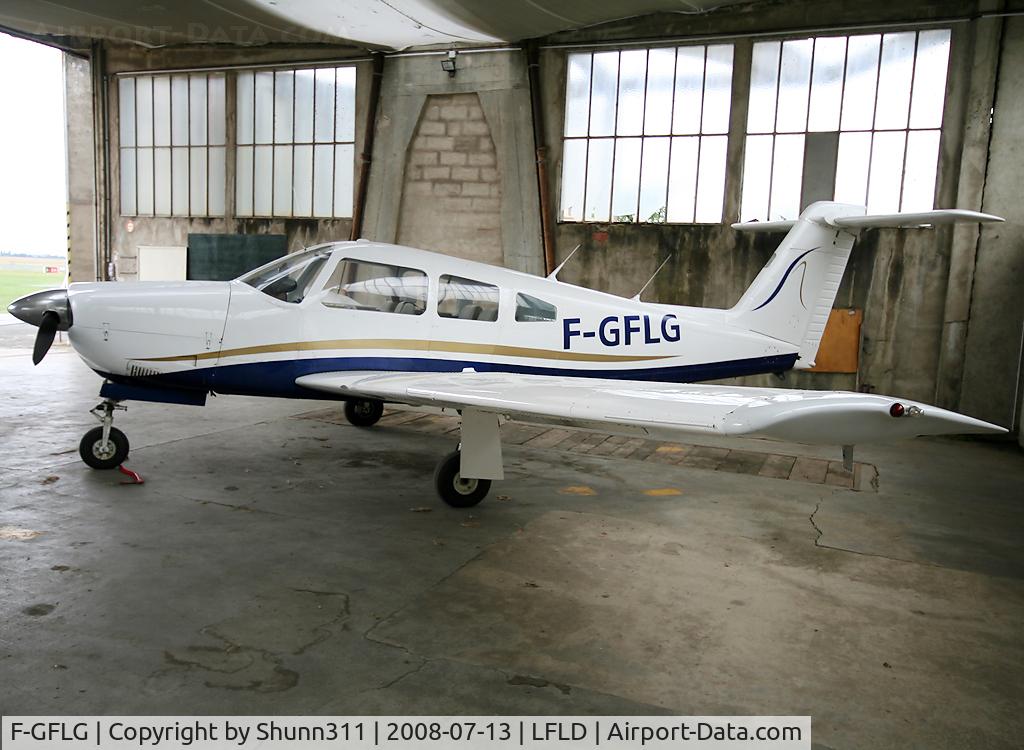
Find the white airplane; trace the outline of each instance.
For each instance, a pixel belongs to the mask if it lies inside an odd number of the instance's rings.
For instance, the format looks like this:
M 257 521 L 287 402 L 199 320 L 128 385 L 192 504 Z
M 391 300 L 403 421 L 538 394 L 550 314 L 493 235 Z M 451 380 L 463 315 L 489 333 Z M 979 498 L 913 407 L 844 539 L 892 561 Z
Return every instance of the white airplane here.
M 96 470 L 118 467 L 129 453 L 128 439 L 111 422 L 125 400 L 204 405 L 208 393 L 343 400 L 348 421 L 362 427 L 376 423 L 386 403 L 449 408 L 461 414 L 461 444 L 437 466 L 434 486 L 448 505 L 475 506 L 503 474 L 500 425 L 509 420 L 663 439 L 692 435 L 743 436 L 843 446 L 845 464 L 851 468 L 853 444 L 925 435 L 1007 432 L 1001 427 L 922 403 L 873 394 L 693 384 L 698 381 L 811 367 L 858 231 L 863 228 L 1003 220 L 995 216 L 959 210 L 867 216 L 864 207 L 822 202 L 809 206 L 797 221 L 734 224 L 741 231 L 789 231 L 773 256 L 732 309 L 710 309 L 647 303 L 558 282 L 557 271 L 544 278 L 427 251 L 363 240 L 322 244 L 287 256 L 230 281 L 80 283 L 18 299 L 8 309 L 14 316 L 39 327 L 33 357 L 37 365 L 61 329 L 81 358 L 104 379 L 95 413 L 102 425 L 86 433 L 79 446 L 82 459 Z

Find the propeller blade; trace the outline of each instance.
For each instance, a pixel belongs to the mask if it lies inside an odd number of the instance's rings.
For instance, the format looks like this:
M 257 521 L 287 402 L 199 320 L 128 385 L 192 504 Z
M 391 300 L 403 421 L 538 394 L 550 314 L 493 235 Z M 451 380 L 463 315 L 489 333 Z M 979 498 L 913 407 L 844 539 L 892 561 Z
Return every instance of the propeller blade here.
M 46 355 L 52 344 L 60 322 L 60 314 L 51 310 L 45 312 L 42 316 L 39 325 L 37 334 L 34 345 L 32 358 L 34 365 L 38 365 Z

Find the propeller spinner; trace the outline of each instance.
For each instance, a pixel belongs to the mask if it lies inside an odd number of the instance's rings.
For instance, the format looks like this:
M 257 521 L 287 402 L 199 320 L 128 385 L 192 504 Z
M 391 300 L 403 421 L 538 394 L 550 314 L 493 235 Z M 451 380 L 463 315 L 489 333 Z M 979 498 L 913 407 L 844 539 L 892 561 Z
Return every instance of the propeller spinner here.
M 57 331 L 66 331 L 71 327 L 73 320 L 67 292 L 64 288 L 35 293 L 21 298 L 8 305 L 8 311 L 15 317 L 39 328 L 33 348 L 33 363 L 38 364 L 45 356 L 51 346 Z

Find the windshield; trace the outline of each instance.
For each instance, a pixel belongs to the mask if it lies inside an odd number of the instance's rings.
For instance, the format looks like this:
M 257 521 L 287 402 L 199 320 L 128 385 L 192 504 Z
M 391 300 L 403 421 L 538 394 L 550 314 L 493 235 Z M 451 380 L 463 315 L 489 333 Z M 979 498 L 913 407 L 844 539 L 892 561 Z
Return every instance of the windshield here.
M 251 271 L 236 279 L 284 302 L 300 303 L 331 253 L 331 246 L 319 246 L 291 254 Z

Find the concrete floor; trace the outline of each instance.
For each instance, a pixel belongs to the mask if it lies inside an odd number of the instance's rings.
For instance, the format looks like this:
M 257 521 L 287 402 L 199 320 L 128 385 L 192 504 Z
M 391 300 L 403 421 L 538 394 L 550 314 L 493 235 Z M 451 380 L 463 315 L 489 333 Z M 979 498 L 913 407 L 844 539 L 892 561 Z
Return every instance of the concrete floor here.
M 512 446 L 506 452 L 508 477 L 481 506 L 466 512 L 446 508 L 433 494 L 430 473 L 454 440 L 400 426 L 367 430 L 296 417 L 326 404 L 220 397 L 204 408 L 134 404 L 117 419 L 134 444 L 129 465 L 147 479 L 143 486 L 121 486 L 122 475 L 85 469 L 76 452 L 100 383 L 66 347 L 57 346 L 37 369 L 27 357 L 33 330 L 0 324 L 0 418 L 6 440 L 0 459 L 0 713 L 59 714 L 547 713 L 812 714 L 816 748 L 1018 748 L 1024 728 L 1024 458 L 1015 447 L 964 441 L 921 441 L 859 451 L 858 458 L 879 468 L 879 492 Z M 785 451 L 835 459 L 834 452 L 785 445 Z M 751 450 L 780 450 L 751 440 Z

